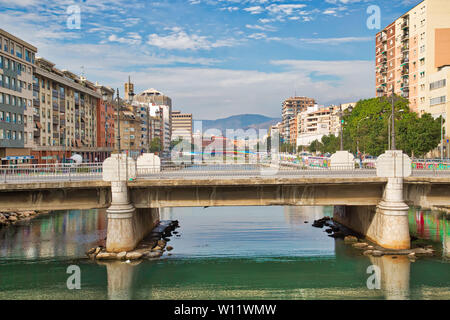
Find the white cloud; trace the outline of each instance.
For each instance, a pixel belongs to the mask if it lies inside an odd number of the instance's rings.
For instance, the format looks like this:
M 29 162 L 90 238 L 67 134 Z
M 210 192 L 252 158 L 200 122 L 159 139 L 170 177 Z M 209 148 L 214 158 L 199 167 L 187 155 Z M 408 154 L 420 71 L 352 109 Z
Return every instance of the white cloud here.
M 253 7 L 249 7 L 242 9 L 245 11 L 249 12 L 251 14 L 259 14 L 263 12 L 265 10 L 260 6 L 251 6 Z
M 307 6 L 304 4 L 272 4 L 265 8 L 271 13 L 276 14 L 292 15 L 294 12 L 298 12 L 301 9 L 305 8 Z
M 277 29 L 272 26 L 268 25 L 261 26 L 259 25 L 253 25 L 247 24 L 245 27 L 249 29 L 265 31 L 276 31 Z
M 113 42 L 118 42 L 123 44 L 132 45 L 140 45 L 142 42 L 142 38 L 139 34 L 131 32 L 132 33 L 126 33 L 128 34 L 124 37 L 119 37 L 113 34 L 108 37 L 108 41 Z
M 222 47 L 227 47 L 235 45 L 236 41 L 232 39 L 223 39 L 214 41 L 210 41 L 207 36 L 202 36 L 194 34 L 188 34 L 180 28 L 172 28 L 172 32 L 168 35 L 164 36 L 156 34 L 149 34 L 147 43 L 150 45 L 165 49 L 172 50 L 198 50 L 203 49 L 208 50 L 213 48 Z

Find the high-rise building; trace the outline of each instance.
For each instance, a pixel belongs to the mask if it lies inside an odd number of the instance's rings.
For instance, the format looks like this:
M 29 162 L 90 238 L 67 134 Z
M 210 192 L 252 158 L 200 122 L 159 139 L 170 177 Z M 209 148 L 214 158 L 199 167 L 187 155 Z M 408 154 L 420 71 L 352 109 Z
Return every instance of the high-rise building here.
M 173 111 L 172 114 L 172 140 L 176 140 L 180 138 L 191 143 L 192 141 L 192 114 L 182 113 L 179 111 Z
M 85 162 L 93 162 L 99 159 L 100 154 L 108 149 L 97 148 L 97 112 L 98 100 L 102 98 L 95 85 L 83 77 L 79 77 L 70 71 L 57 69 L 53 63 L 42 58 L 37 58 L 35 72 L 33 78 L 33 90 L 34 122 L 35 126 L 33 154 L 39 163 L 46 162 L 61 162 L 70 157 L 75 153 L 80 154 Z
M 450 92 L 449 82 L 450 68 L 450 0 L 424 0 L 390 24 L 376 35 L 376 90 L 377 96 L 389 96 L 394 92 L 409 100 L 411 110 L 416 112 L 420 115 L 426 112 L 431 114 L 435 117 L 450 115 L 450 104 L 449 100 Z M 446 127 L 447 136 L 450 131 L 450 121 L 446 122 Z
M 282 127 L 280 133 L 281 138 L 283 142 L 289 143 L 291 141 L 290 136 L 290 127 L 289 123 L 290 119 L 297 117 L 297 114 L 311 106 L 315 106 L 316 102 L 313 98 L 303 97 L 295 96 L 297 97 L 291 97 L 285 100 L 282 105 Z
M 33 72 L 35 61 L 36 48 L 30 44 L 0 29 L 0 156 L 2 164 L 30 162 L 32 156 L 31 149 L 33 146 L 33 109 L 32 105 L 33 93 L 32 87 L 33 79 Z
M 156 137 L 160 138 L 161 146 L 161 152 L 162 156 L 169 156 L 170 143 L 172 135 L 172 102 L 171 98 L 153 88 L 144 91 L 138 94 L 134 98 L 134 102 L 140 104 L 144 103 L 148 104 L 150 112 L 150 136 L 154 138 Z

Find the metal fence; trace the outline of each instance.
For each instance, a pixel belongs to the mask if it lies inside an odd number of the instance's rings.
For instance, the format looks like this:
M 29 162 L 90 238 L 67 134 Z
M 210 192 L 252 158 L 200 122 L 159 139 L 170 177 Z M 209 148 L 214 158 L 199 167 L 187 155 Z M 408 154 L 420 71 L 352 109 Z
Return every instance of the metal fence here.
M 310 166 L 304 164 L 284 163 L 273 164 L 267 161 L 256 163 L 227 163 L 207 162 L 195 164 L 181 164 L 165 161 L 159 166 L 152 166 L 136 167 L 137 179 L 196 179 L 264 177 L 285 178 L 318 177 L 376 177 L 376 167 L 364 167 L 360 168 L 358 164 L 353 165 L 337 166 L 330 167 Z M 82 164 L 51 164 L 33 165 L 25 164 L 10 166 L 0 166 L 0 183 L 22 183 L 45 182 L 72 181 L 102 180 L 102 163 L 84 163 Z M 412 175 L 416 177 L 429 177 L 450 176 L 450 165 L 424 160 L 415 159 L 412 166 Z
M 4 183 L 20 183 L 35 182 L 58 181 L 73 181 L 98 180 L 102 178 L 102 163 L 85 163 L 81 164 L 38 164 L 34 165 L 28 164 L 0 166 L 0 181 Z

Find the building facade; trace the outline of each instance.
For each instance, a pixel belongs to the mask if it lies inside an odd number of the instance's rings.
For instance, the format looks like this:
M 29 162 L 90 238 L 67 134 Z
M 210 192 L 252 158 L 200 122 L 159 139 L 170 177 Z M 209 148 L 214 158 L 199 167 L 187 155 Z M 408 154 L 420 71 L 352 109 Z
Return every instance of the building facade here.
M 192 114 L 182 113 L 179 111 L 172 111 L 172 121 L 171 119 L 172 127 L 172 135 L 171 140 L 177 140 L 180 138 L 185 141 L 192 142 Z
M 390 96 L 393 92 L 409 100 L 411 110 L 419 114 L 430 113 L 435 117 L 446 116 L 450 111 L 448 81 L 449 83 L 450 51 L 450 0 L 424 0 L 403 15 L 377 34 L 376 39 L 376 92 L 378 96 Z M 447 121 L 445 128 L 448 136 L 450 125 Z
M 99 154 L 99 161 L 105 160 L 114 151 L 115 145 L 114 129 L 115 123 L 114 115 L 117 109 L 114 103 L 114 92 L 115 92 L 112 88 L 96 84 L 97 92 L 101 94 L 102 98 L 97 100 L 97 147 L 105 150 Z
M 340 131 L 340 106 L 335 106 L 321 107 L 317 105 L 313 107 L 309 107 L 304 111 L 297 115 L 297 119 L 298 127 L 297 146 L 308 146 L 315 140 L 321 140 L 323 136 L 334 134 L 336 137 Z
M 314 106 L 316 103 L 315 99 L 310 98 L 306 97 L 301 97 L 295 96 L 297 97 L 291 97 L 283 101 L 282 106 L 282 127 L 280 131 L 281 138 L 283 142 L 289 143 L 291 141 L 290 136 L 291 129 L 290 128 L 290 120 L 297 117 L 297 114 L 305 110 L 309 107 Z
M 31 152 L 33 145 L 33 110 L 32 106 L 33 94 L 32 86 L 33 80 L 33 73 L 35 65 L 35 56 L 37 49 L 33 46 L 1 29 L 0 30 L 0 158 L 2 164 L 29 163 L 32 157 Z
M 69 158 L 74 154 L 80 154 L 85 162 L 93 162 L 98 161 L 100 153 L 108 150 L 97 147 L 97 107 L 102 97 L 93 83 L 66 70 L 58 70 L 53 63 L 42 58 L 37 58 L 35 71 L 33 79 L 33 112 L 35 129 L 34 134 L 34 145 L 32 153 L 38 163 L 61 162 Z

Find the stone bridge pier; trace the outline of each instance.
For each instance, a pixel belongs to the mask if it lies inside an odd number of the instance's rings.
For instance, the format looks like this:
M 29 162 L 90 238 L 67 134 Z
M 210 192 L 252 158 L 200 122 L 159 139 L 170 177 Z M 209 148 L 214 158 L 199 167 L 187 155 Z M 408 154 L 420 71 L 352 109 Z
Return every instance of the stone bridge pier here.
M 136 178 L 136 164 L 134 160 L 124 154 L 113 154 L 110 158 L 106 159 L 103 164 L 103 181 L 111 181 L 111 204 L 107 211 L 107 229 L 106 250 L 109 252 L 120 252 L 133 250 L 138 244 L 153 228 L 159 221 L 159 208 L 142 208 L 136 209 L 130 201 L 129 192 L 127 182 Z M 146 157 L 146 154 L 140 157 Z
M 384 189 L 383 197 L 377 206 L 347 206 L 335 208 L 334 219 L 338 222 L 359 233 L 374 242 L 387 249 L 410 249 L 410 244 L 409 223 L 408 218 L 409 206 L 404 202 L 403 182 L 403 178 L 411 175 L 412 171 L 410 158 L 401 151 L 396 150 L 392 151 L 387 151 L 377 159 L 377 176 L 387 178 L 387 183 Z

